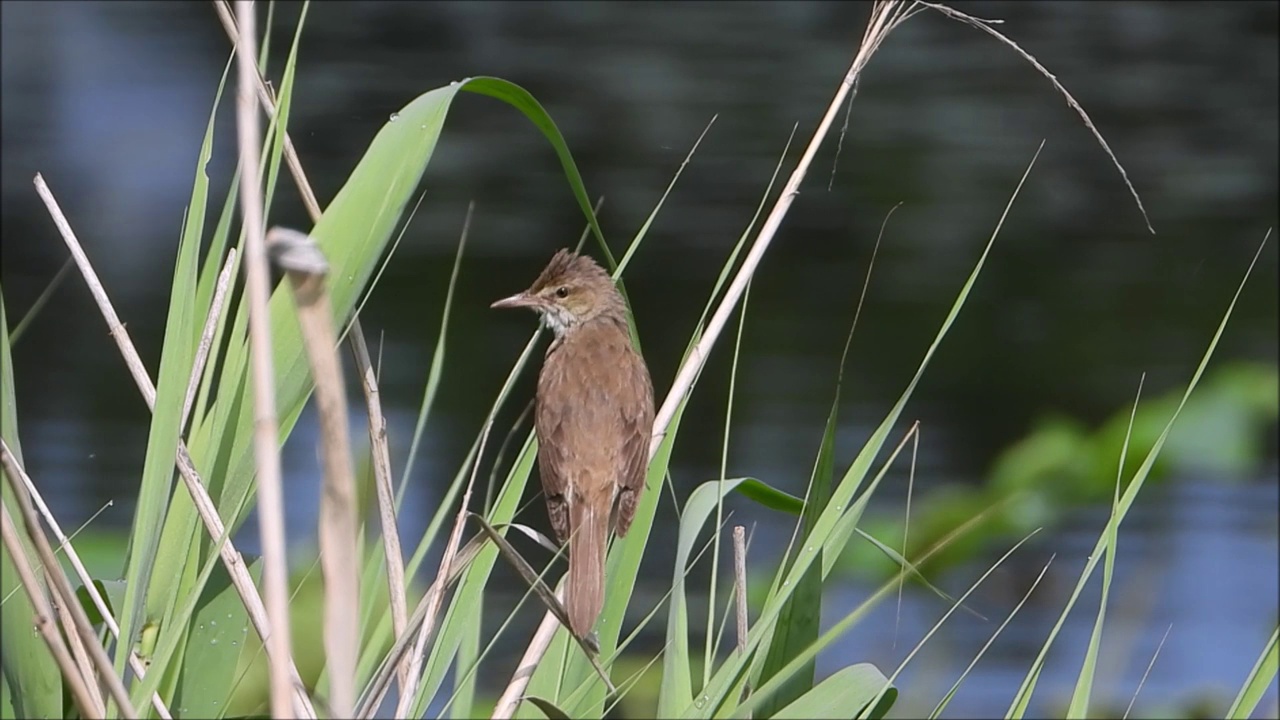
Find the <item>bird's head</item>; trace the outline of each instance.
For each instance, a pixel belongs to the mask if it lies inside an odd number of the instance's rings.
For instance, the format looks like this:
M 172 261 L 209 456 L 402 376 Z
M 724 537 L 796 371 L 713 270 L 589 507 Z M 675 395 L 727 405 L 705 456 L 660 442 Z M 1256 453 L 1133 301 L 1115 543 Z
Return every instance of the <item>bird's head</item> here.
M 546 325 L 560 338 L 584 323 L 601 316 L 615 316 L 620 319 L 625 317 L 625 304 L 608 274 L 591 257 L 560 249 L 528 290 L 494 302 L 490 307 L 497 308 L 525 307 L 537 311 Z

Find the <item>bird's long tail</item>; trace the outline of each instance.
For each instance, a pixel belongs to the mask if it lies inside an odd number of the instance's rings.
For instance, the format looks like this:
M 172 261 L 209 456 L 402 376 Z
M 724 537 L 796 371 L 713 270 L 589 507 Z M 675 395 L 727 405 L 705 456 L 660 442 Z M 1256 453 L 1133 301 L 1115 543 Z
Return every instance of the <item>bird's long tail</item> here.
M 569 565 L 566 604 L 571 628 L 579 637 L 585 637 L 592 629 L 602 608 L 604 596 L 604 575 L 609 513 L 584 502 L 571 504 L 570 511 L 570 524 L 571 534 L 568 561 Z

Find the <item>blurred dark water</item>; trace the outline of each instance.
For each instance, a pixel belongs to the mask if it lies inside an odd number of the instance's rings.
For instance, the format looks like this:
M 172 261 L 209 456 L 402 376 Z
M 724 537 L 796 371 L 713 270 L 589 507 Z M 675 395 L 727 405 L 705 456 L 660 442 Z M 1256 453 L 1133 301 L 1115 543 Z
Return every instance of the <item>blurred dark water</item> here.
M 899 27 L 871 61 L 849 112 L 839 155 L 828 141 L 753 284 L 742 344 L 727 470 L 802 493 L 834 390 L 837 363 L 881 224 L 893 208 L 850 354 L 838 447 L 846 463 L 905 387 L 1041 140 L 1046 143 L 962 315 L 937 355 L 906 414 L 922 426 L 920 485 L 980 480 L 995 455 L 1051 410 L 1096 423 L 1130 402 L 1142 372 L 1147 394 L 1182 386 L 1191 375 L 1252 255 L 1277 213 L 1277 4 L 1273 3 L 966 3 L 959 8 L 989 19 L 1054 73 L 1088 111 L 1140 192 L 1157 234 L 1152 235 L 1109 158 L 1045 78 L 992 37 L 930 13 Z M 592 194 L 604 195 L 603 228 L 618 255 L 650 213 L 699 134 L 716 118 L 626 274 L 658 395 L 664 394 L 722 263 L 753 214 L 794 127 L 784 173 L 795 163 L 848 64 L 870 7 L 860 3 L 439 3 L 313 4 L 303 34 L 290 131 L 322 203 L 333 196 L 382 122 L 419 93 L 465 76 L 498 75 L 530 89 L 560 125 Z M 229 48 L 207 4 L 3 3 L 3 290 L 11 327 L 24 314 L 67 256 L 30 184 L 42 171 L 85 245 L 145 361 L 156 368 L 175 247 L 202 134 Z M 489 301 L 526 286 L 555 248 L 576 242 L 583 222 L 548 144 L 516 112 L 483 97 L 461 97 L 424 179 L 425 199 L 362 318 L 380 358 L 396 468 L 402 466 L 435 344 L 446 284 L 468 201 L 477 205 L 451 322 L 443 384 L 414 474 L 403 531 L 416 538 L 470 444 L 534 320 L 488 311 Z M 1189 478 L 1151 491 L 1132 517 L 1120 559 L 1126 609 L 1116 612 L 1116 666 L 1099 687 L 1123 709 L 1166 627 L 1173 626 L 1138 705 L 1150 712 L 1211 693 L 1233 695 L 1277 618 L 1276 443 L 1253 478 Z M 112 498 L 98 524 L 127 528 L 147 434 L 147 414 L 80 279 L 71 278 L 14 350 L 25 461 L 66 525 L 75 527 Z M 1053 552 L 1058 585 L 1017 619 L 955 700 L 957 713 L 1004 708 L 1065 600 L 1106 516 L 1104 509 L 1036 540 L 1032 557 L 1004 574 L 1009 588 L 991 590 L 987 615 L 1003 618 Z M 684 420 L 672 470 L 679 493 L 718 474 L 734 322 L 710 362 Z M 892 670 L 945 606 L 909 593 L 900 619 L 888 604 L 823 659 L 828 669 L 865 658 Z M 1271 241 L 1218 349 L 1218 358 L 1277 362 L 1277 253 Z M 904 677 L 904 704 L 939 697 L 968 661 L 995 628 L 957 616 Z M 314 518 L 314 427 L 305 416 L 287 450 L 291 536 L 307 544 Z M 1090 631 L 1094 591 L 1051 658 L 1046 694 L 1068 692 Z M 233 166 L 232 102 L 223 102 L 209 171 L 218 208 Z M 278 192 L 271 222 L 306 228 L 306 215 L 287 181 Z M 271 44 L 276 59 L 286 55 L 300 6 L 279 5 Z M 851 582 L 831 593 L 832 621 L 867 593 Z M 658 588 L 670 572 L 670 547 L 657 546 L 645 565 Z M 784 537 L 785 527 L 738 504 L 742 517 L 762 521 L 762 538 Z M 966 568 L 943 583 L 958 594 L 983 568 Z M 507 427 L 532 391 L 531 375 L 520 382 Z M 539 505 L 525 519 L 544 525 Z

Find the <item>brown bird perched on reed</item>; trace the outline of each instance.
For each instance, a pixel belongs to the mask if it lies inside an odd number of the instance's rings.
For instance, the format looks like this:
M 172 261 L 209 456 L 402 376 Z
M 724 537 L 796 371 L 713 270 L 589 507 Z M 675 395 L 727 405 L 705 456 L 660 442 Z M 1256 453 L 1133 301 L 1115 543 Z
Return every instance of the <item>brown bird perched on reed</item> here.
M 559 542 L 568 542 L 568 578 L 565 602 L 572 631 L 583 638 L 591 631 L 603 606 L 606 547 L 610 524 L 624 537 L 630 527 L 645 482 L 654 412 L 652 384 L 644 360 L 631 343 L 624 301 L 608 274 L 591 258 L 562 249 L 557 253 L 528 290 L 493 303 L 492 308 L 526 307 L 537 311 L 555 336 L 547 351 L 537 384 L 535 422 L 539 442 L 538 463 L 550 521 Z

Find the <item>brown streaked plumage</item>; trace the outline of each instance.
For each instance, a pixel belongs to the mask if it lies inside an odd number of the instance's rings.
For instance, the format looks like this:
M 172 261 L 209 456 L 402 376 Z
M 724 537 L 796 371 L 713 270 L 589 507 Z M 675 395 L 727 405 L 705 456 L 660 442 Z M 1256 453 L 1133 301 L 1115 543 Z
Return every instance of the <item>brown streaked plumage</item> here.
M 537 384 L 535 422 L 539 442 L 538 463 L 550 520 L 558 541 L 569 543 L 566 605 L 572 630 L 581 637 L 591 632 L 603 605 L 605 552 L 611 523 L 620 537 L 627 534 L 644 487 L 654 412 L 652 385 L 645 363 L 630 341 L 624 300 L 605 271 L 592 258 L 561 249 L 527 291 L 492 303 L 494 308 L 527 307 L 537 311 L 556 336 L 547 351 Z

